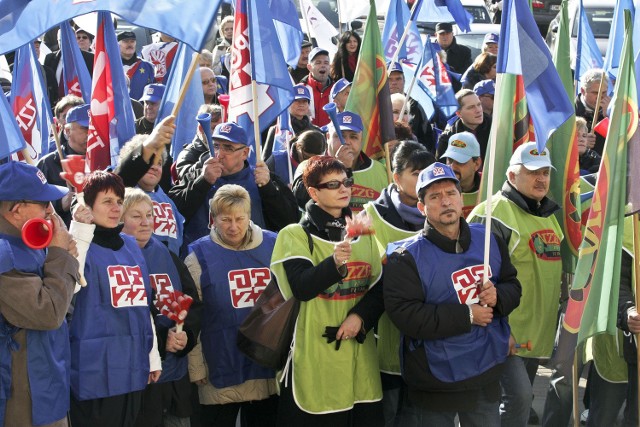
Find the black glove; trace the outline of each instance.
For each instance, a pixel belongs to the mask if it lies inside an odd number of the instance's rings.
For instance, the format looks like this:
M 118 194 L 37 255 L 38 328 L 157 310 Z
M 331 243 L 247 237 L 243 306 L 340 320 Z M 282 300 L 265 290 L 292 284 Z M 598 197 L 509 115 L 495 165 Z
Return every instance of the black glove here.
M 341 344 L 341 340 L 336 339 L 336 335 L 339 329 L 339 327 L 335 327 L 327 326 L 325 328 L 325 332 L 322 336 L 326 338 L 327 339 L 327 343 L 330 344 L 335 341 L 336 341 L 335 351 L 339 350 Z

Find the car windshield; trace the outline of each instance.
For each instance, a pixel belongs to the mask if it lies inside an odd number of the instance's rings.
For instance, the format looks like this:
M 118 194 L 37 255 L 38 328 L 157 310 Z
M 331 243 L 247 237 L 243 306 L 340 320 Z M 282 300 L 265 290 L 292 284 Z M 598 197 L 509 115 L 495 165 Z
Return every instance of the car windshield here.
M 614 10 L 611 8 L 604 9 L 600 8 L 585 8 L 586 15 L 595 38 L 609 38 L 610 29 L 612 24 Z M 578 21 L 576 18 L 573 28 L 572 37 L 577 37 L 578 25 Z
M 473 19 L 473 23 L 490 23 L 492 22 L 486 8 L 481 6 L 465 6 L 466 11 L 472 15 Z
M 458 44 L 466 46 L 471 49 L 471 57 L 474 58 L 481 53 L 484 40 L 485 34 L 479 33 L 460 33 L 455 36 Z

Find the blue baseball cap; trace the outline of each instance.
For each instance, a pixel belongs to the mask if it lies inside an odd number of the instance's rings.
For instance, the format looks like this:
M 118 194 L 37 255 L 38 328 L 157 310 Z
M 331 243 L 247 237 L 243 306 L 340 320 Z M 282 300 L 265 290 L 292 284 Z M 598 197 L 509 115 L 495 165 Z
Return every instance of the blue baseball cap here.
M 518 147 L 514 152 L 510 160 L 510 165 L 522 165 L 529 170 L 534 171 L 543 168 L 548 167 L 556 169 L 551 163 L 549 151 L 546 147 L 542 153 L 538 151 L 536 142 L 529 142 Z
M 404 73 L 401 63 L 397 62 L 388 62 L 387 65 L 387 74 L 389 75 L 393 72 L 397 72 Z
M 480 146 L 475 136 L 470 132 L 460 132 L 449 137 L 447 149 L 440 158 L 449 158 L 454 160 L 459 163 L 466 163 L 474 157 L 480 157 Z
M 358 114 L 349 111 L 345 111 L 337 114 L 338 121 L 339 127 L 341 131 L 346 130 L 357 132 L 362 132 L 363 128 L 363 124 L 361 118 Z
M 76 106 L 69 110 L 66 115 L 66 123 L 70 123 L 75 122 L 79 124 L 80 126 L 88 128 L 89 126 L 89 118 L 90 104 L 84 104 L 82 105 Z
M 298 84 L 294 86 L 293 85 L 294 95 L 294 100 L 304 99 L 310 102 L 311 100 L 311 95 L 309 89 L 303 84 Z
M 439 162 L 435 162 L 420 172 L 416 185 L 416 194 L 420 193 L 420 190 L 427 187 L 435 182 L 447 179 L 458 183 L 459 181 L 451 167 Z
M 65 187 L 49 184 L 43 172 L 34 166 L 29 165 L 18 161 L 10 161 L 0 166 L 0 200 L 5 201 L 10 201 L 29 200 L 46 202 L 58 200 L 67 194 L 69 190 Z
M 141 102 L 147 101 L 156 102 L 160 102 L 164 94 L 165 90 L 165 84 L 158 84 L 154 83 L 147 85 L 144 89 L 143 95 L 140 99 Z
M 486 79 L 488 80 L 483 80 L 475 84 L 473 89 L 477 96 L 481 97 L 480 96 L 488 94 L 493 95 L 495 94 L 495 82 L 490 79 Z
M 345 78 L 342 78 L 337 81 L 334 84 L 331 90 L 329 100 L 330 98 L 330 102 L 334 102 L 335 97 L 341 92 L 352 84 Z
M 499 35 L 495 33 L 487 33 L 484 38 L 483 44 L 493 43 L 498 44 L 499 42 Z
M 242 144 L 248 146 L 248 139 L 245 130 L 237 124 L 233 122 L 219 123 L 214 129 L 212 139 L 216 139 L 228 141 L 232 143 Z

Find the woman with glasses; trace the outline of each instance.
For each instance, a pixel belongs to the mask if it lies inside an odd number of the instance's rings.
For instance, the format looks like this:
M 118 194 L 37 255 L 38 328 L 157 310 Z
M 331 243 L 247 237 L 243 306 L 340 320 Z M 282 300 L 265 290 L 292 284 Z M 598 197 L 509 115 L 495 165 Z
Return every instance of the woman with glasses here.
M 278 426 L 323 426 L 342 427 L 383 425 L 381 398 L 382 394 L 373 334 L 369 332 L 384 309 L 381 299 L 382 288 L 376 284 L 381 276 L 380 252 L 372 235 L 364 235 L 350 240 L 345 238 L 346 219 L 352 215 L 348 207 L 354 180 L 347 177 L 347 170 L 339 160 L 329 156 L 315 156 L 310 159 L 303 173 L 303 181 L 311 198 L 300 223 L 288 226 L 278 234 L 271 263 L 271 269 L 285 298 L 296 297 L 301 303 L 288 362 L 281 378 L 281 389 Z
M 418 233 L 424 226 L 425 218 L 417 208 L 418 198 L 415 189 L 418 176 L 420 172 L 436 160 L 419 142 L 405 140 L 398 144 L 394 152 L 392 164 L 393 182 L 382 191 L 379 198 L 365 206 L 365 210 L 371 219 L 375 232 L 374 236 L 379 245 L 380 255 L 383 256 L 389 243 L 404 239 Z M 410 407 L 406 405 L 406 387 L 401 376 L 399 355 L 400 333 L 384 312 L 378 323 L 377 330 L 377 347 L 384 398 L 383 402 L 386 425 L 400 425 L 408 427 L 416 425 L 410 417 Z

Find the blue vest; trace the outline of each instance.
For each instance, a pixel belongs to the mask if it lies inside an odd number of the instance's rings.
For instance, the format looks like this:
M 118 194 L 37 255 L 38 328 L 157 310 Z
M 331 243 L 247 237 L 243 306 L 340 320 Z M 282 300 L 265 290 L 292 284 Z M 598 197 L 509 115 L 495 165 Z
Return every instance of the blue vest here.
M 267 285 L 271 277 L 269 268 L 271 256 L 277 234 L 263 229 L 263 242 L 256 249 L 236 251 L 224 248 L 212 241 L 208 235 L 193 243 L 190 248 L 196 255 L 202 269 L 200 280 L 204 307 L 201 335 L 203 351 L 209 370 L 209 380 L 217 389 L 241 384 L 249 380 L 274 378 L 275 372 L 262 367 L 246 357 L 236 348 L 237 329 L 253 307 L 255 301 Z
M 91 243 L 87 254 L 84 275 L 88 284 L 77 293 L 73 317 L 70 330 L 71 348 L 71 390 L 78 401 L 114 396 L 144 389 L 147 384 L 149 372 L 149 353 L 154 345 L 150 314 L 150 307 L 152 295 L 146 263 L 139 247 L 132 237 L 120 234 L 126 244 L 116 251 Z
M 182 292 L 182 287 L 178 271 L 167 247 L 153 236 L 142 250 L 150 275 L 150 283 L 154 293 L 154 303 L 160 312 L 160 307 L 164 304 L 163 300 L 170 296 L 175 299 L 173 295 L 174 290 Z M 162 373 L 157 383 L 173 381 L 183 378 L 187 374 L 188 361 L 187 357 L 177 357 L 175 353 L 167 352 L 162 364 Z M 160 313 L 155 318 L 156 324 L 168 328 L 175 326 L 175 322 Z
M 260 195 L 255 180 L 254 168 L 249 166 L 234 174 L 219 177 L 211 187 L 204 201 L 185 227 L 184 236 L 184 240 L 187 245 L 204 236 L 208 236 L 210 229 L 210 213 L 209 202 L 213 197 L 218 188 L 226 184 L 236 184 L 241 186 L 249 192 L 251 200 L 251 221 L 261 228 L 265 229 L 265 224 L 262 211 L 262 205 Z
M 288 153 L 285 149 L 284 151 L 276 151 L 272 152 L 272 156 L 274 160 L 275 170 L 275 174 L 285 183 L 290 183 L 295 175 L 297 167 L 292 160 L 292 177 L 290 181 L 289 174 L 289 168 Z
M 27 368 L 32 406 L 32 420 L 35 425 L 50 424 L 65 417 L 70 405 L 69 392 L 69 362 L 70 358 L 69 335 L 67 324 L 65 319 L 61 326 L 54 330 L 26 330 L 27 360 Z M 20 238 L 0 234 L 0 275 L 13 269 L 22 272 L 36 274 L 43 278 L 43 270 L 46 254 L 45 250 L 34 250 L 27 247 Z M 10 350 L 17 350 L 17 344 L 12 337 L 20 329 L 8 323 L 0 314 L 0 426 L 4 425 L 6 402 L 10 398 L 12 361 Z
M 482 276 L 484 252 L 484 224 L 469 224 L 471 235 L 471 246 L 464 254 L 454 254 L 443 251 L 420 234 L 400 242 L 413 257 L 416 262 L 425 297 L 425 304 L 468 304 L 479 303 L 475 284 Z M 457 382 L 477 376 L 506 360 L 508 349 L 510 330 L 506 317 L 494 316 L 493 321 L 485 327 L 473 325 L 469 333 L 435 340 L 413 340 L 412 346 L 423 346 L 431 372 L 439 380 L 445 382 Z M 490 278 L 495 285 L 501 266 L 501 254 L 495 239 L 492 235 L 490 250 Z M 427 262 L 434 260 L 438 262 Z
M 180 213 L 173 202 L 164 192 L 160 186 L 157 186 L 156 191 L 152 192 L 146 192 L 153 201 L 153 207 L 154 221 L 153 234 L 161 241 L 166 243 L 168 248 L 175 254 L 179 255 L 183 240 L 184 226 L 184 218 Z

